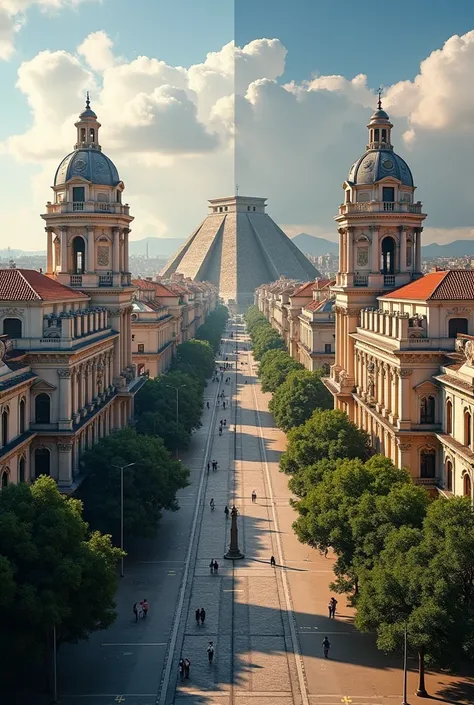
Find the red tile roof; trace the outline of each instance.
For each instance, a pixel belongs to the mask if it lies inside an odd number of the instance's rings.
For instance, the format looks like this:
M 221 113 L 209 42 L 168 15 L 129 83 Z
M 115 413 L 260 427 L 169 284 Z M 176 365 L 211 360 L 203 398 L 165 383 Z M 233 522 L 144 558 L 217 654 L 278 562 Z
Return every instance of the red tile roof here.
M 21 269 L 0 269 L 0 300 L 5 301 L 26 301 L 30 300 L 45 301 L 59 301 L 88 298 L 86 294 L 63 285 L 58 282 L 35 270 Z
M 158 282 L 150 281 L 146 279 L 132 279 L 132 285 L 141 290 L 146 291 L 154 291 L 157 297 L 174 297 L 177 295 L 171 291 L 171 289 Z
M 447 270 L 445 271 L 437 271 L 428 273 L 423 277 L 383 296 L 382 299 L 398 299 L 427 301 L 432 300 L 474 300 L 474 270 Z
M 314 281 L 310 281 L 303 284 L 296 288 L 293 294 L 293 296 L 300 296 L 311 295 L 316 283 Z

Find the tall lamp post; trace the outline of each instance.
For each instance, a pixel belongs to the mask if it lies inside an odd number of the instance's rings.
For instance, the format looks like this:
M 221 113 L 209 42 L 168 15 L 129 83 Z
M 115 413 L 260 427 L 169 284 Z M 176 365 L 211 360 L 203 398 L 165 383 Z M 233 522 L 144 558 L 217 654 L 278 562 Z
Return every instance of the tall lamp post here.
M 177 387 L 176 386 L 167 384 L 166 386 L 175 390 L 176 394 L 176 459 L 179 460 L 179 390 L 187 386 L 183 384 Z
M 124 557 L 123 553 L 124 549 L 124 476 L 123 471 L 127 468 L 135 465 L 135 463 L 130 463 L 123 466 L 118 466 L 114 465 L 113 467 L 120 470 L 121 486 L 121 493 L 120 491 L 121 499 L 121 549 L 122 553 L 121 562 L 121 570 L 120 577 L 124 577 Z

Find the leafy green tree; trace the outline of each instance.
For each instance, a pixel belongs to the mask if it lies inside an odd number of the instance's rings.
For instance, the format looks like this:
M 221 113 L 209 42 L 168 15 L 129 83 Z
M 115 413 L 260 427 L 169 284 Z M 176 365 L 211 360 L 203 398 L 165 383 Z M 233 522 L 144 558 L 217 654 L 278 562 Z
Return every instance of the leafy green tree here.
M 303 365 L 292 358 L 286 350 L 276 350 L 272 349 L 264 353 L 261 358 L 259 366 L 259 373 L 263 392 L 275 392 L 283 383 L 291 372 L 304 369 Z
M 131 463 L 135 464 L 124 471 L 124 525 L 126 535 L 151 537 L 155 535 L 163 509 L 175 511 L 178 507 L 176 492 L 188 484 L 189 471 L 178 461 L 171 460 L 161 438 L 138 434 L 134 429 L 124 428 L 103 439 L 84 454 L 84 462 L 87 474 L 77 493 L 84 503 L 84 515 L 93 527 L 117 536 L 119 531 L 120 523 L 120 467 Z
M 206 341 L 192 339 L 177 346 L 175 361 L 178 364 L 191 367 L 203 381 L 211 376 L 214 369 L 214 354 L 211 345 Z
M 24 483 L 9 486 L 0 492 L 0 636 L 2 691 L 9 683 L 17 687 L 20 671 L 25 672 L 48 654 L 48 639 L 55 624 L 59 643 L 86 638 L 94 631 L 108 628 L 116 618 L 114 599 L 117 583 L 116 565 L 121 555 L 120 550 L 113 547 L 109 537 L 96 533 L 89 534 L 87 525 L 82 518 L 82 504 L 76 499 L 63 497 L 59 492 L 53 478 L 42 476 L 31 486 Z
M 274 349 L 285 349 L 285 344 L 283 339 L 272 327 L 261 327 L 253 339 L 253 352 L 255 359 L 259 360 L 266 351 Z
M 290 491 L 294 493 L 297 497 L 304 498 L 322 479 L 323 475 L 327 472 L 333 472 L 340 461 L 337 459 L 330 460 L 325 458 L 309 466 L 301 468 L 292 474 L 289 479 L 288 484 Z
M 286 452 L 282 454 L 280 462 L 280 469 L 287 473 L 293 473 L 306 468 L 323 459 L 352 458 L 366 459 L 370 453 L 370 447 L 368 435 L 357 428 L 342 410 L 332 410 L 324 411 L 316 410 L 308 420 L 301 426 L 290 429 L 288 433 L 288 440 Z
M 285 431 L 302 424 L 310 418 L 315 409 L 331 410 L 334 404 L 332 396 L 321 381 L 321 374 L 319 371 L 311 372 L 304 369 L 291 372 L 285 381 L 276 389 L 270 402 L 269 407 L 277 426 Z
M 208 316 L 205 322 L 199 328 L 196 333 L 196 339 L 209 342 L 215 354 L 219 348 L 220 342 L 229 316 L 227 307 L 219 304 Z
M 332 547 L 338 557 L 334 570 L 337 578 L 335 589 L 340 592 L 357 592 L 361 573 L 365 569 L 371 568 L 375 559 L 383 549 L 386 537 L 395 528 L 405 525 L 420 527 L 425 516 L 429 498 L 425 490 L 413 484 L 407 470 L 396 468 L 390 459 L 378 454 L 365 463 L 358 459 L 337 461 L 334 469 L 325 472 L 316 486 L 300 500 L 293 503 L 299 515 L 293 526 L 300 541 L 323 550 Z
M 453 668 L 472 659 L 474 654 L 474 515 L 469 498 L 460 497 L 449 500 L 439 499 L 430 505 L 422 529 L 403 526 L 388 535 L 384 548 L 374 566 L 363 578 L 357 608 L 356 625 L 364 631 L 377 631 L 377 645 L 384 651 L 401 650 L 405 625 L 407 629 L 409 648 L 417 652 L 419 657 L 419 692 L 425 695 L 424 669 L 425 663 L 432 667 Z
M 244 320 L 246 324 L 247 330 L 250 336 L 252 336 L 253 329 L 258 326 L 262 324 L 270 325 L 265 317 L 259 310 L 257 306 L 251 306 L 248 310 L 244 316 Z

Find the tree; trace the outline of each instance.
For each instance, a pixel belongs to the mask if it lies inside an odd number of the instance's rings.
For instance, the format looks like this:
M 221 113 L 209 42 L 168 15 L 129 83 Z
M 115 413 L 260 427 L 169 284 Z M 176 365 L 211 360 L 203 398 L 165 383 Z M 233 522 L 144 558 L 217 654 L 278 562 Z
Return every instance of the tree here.
M 327 472 L 333 472 L 338 465 L 339 459 L 330 460 L 325 458 L 311 465 L 298 470 L 291 475 L 288 482 L 289 489 L 298 497 L 303 498 L 322 480 L 323 475 Z
M 322 382 L 320 371 L 312 372 L 303 369 L 291 372 L 287 378 L 275 391 L 269 405 L 269 409 L 273 415 L 277 426 L 285 431 L 302 424 L 310 418 L 312 413 L 317 409 L 329 410 L 333 408 L 333 398 Z
M 211 346 L 208 342 L 200 340 L 193 339 L 177 345 L 176 356 L 176 363 L 186 366 L 190 366 L 201 379 L 204 380 L 210 377 L 214 369 L 214 354 Z
M 76 499 L 63 497 L 59 492 L 53 478 L 42 476 L 31 486 L 24 483 L 9 486 L 0 493 L 0 636 L 2 688 L 10 679 L 17 688 L 19 671 L 39 662 L 48 653 L 48 639 L 55 624 L 58 643 L 87 638 L 91 632 L 109 627 L 116 617 L 114 599 L 117 583 L 116 565 L 121 556 L 120 550 L 113 547 L 109 537 L 96 532 L 89 535 L 87 525 L 82 518 L 82 503 Z
M 401 649 L 405 625 L 407 629 L 409 647 L 419 653 L 419 692 L 425 695 L 424 664 L 444 668 L 452 668 L 474 657 L 474 516 L 469 498 L 459 497 L 447 500 L 441 498 L 429 505 L 422 529 L 403 526 L 388 535 L 384 548 L 374 566 L 364 577 L 357 606 L 356 625 L 364 631 L 377 631 L 379 649 L 390 651 Z
M 335 467 L 326 470 L 317 485 L 308 491 L 303 499 L 293 502 L 299 516 L 293 526 L 300 541 L 323 550 L 332 547 L 338 557 L 334 570 L 337 578 L 335 589 L 340 592 L 357 592 L 362 571 L 371 568 L 375 559 L 383 549 L 386 536 L 395 528 L 404 525 L 421 527 L 429 500 L 428 495 L 424 489 L 413 484 L 407 470 L 396 468 L 390 459 L 378 454 L 365 463 L 358 459 L 336 461 Z
M 244 320 L 246 324 L 247 330 L 250 336 L 252 336 L 253 329 L 259 325 L 263 324 L 270 325 L 265 317 L 259 310 L 257 306 L 251 306 L 249 308 L 244 316 Z
M 228 319 L 228 309 L 222 305 L 218 305 L 208 316 L 204 323 L 199 328 L 196 333 L 196 339 L 209 342 L 215 354 L 219 348 L 220 341 Z
M 264 353 L 261 358 L 259 366 L 259 373 L 263 392 L 275 392 L 278 388 L 286 379 L 291 372 L 304 369 L 303 365 L 295 360 L 284 350 L 272 349 Z
M 306 468 L 323 459 L 352 458 L 366 459 L 370 452 L 369 438 L 365 432 L 360 430 L 351 422 L 343 411 L 339 410 L 320 411 L 316 410 L 304 424 L 289 431 L 288 436 L 287 451 L 281 455 L 280 468 L 287 473 L 293 473 Z
M 285 349 L 285 344 L 283 338 L 272 328 L 270 326 L 266 327 L 259 327 L 256 334 L 252 339 L 253 345 L 253 352 L 255 359 L 259 360 L 266 351 L 276 349 Z
M 161 438 L 138 434 L 134 429 L 124 428 L 103 439 L 84 454 L 84 461 L 87 474 L 78 491 L 79 497 L 83 500 L 85 517 L 93 527 L 117 536 L 120 528 L 120 472 L 119 467 L 135 463 L 124 471 L 124 524 L 126 535 L 151 537 L 155 535 L 161 515 L 162 509 L 176 511 L 178 507 L 176 492 L 188 484 L 189 471 L 178 461 L 171 460 Z

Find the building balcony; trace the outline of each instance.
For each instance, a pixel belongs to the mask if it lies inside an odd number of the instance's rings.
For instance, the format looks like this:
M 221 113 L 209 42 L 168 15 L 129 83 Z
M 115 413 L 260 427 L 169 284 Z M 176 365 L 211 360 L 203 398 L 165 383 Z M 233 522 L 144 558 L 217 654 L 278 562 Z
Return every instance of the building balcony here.
M 73 202 L 63 201 L 65 202 L 55 204 L 48 202 L 46 205 L 46 211 L 47 215 L 52 215 L 68 213 L 104 213 L 129 216 L 130 205 L 113 202 L 88 201 L 84 202 Z
M 86 273 L 78 274 L 58 272 L 56 275 L 57 279 L 60 283 L 70 287 L 79 289 L 96 288 L 118 288 L 126 286 L 132 286 L 131 281 L 131 274 L 127 272 L 126 273 L 104 272 L 103 274 L 91 273 Z
M 421 202 L 414 203 L 414 204 L 402 202 L 371 201 L 369 202 L 349 203 L 341 204 L 339 207 L 339 215 L 345 215 L 365 213 L 397 213 L 418 214 L 422 214 L 422 206 Z
M 416 477 L 412 479 L 415 485 L 427 487 L 442 487 L 442 478 L 438 477 Z

